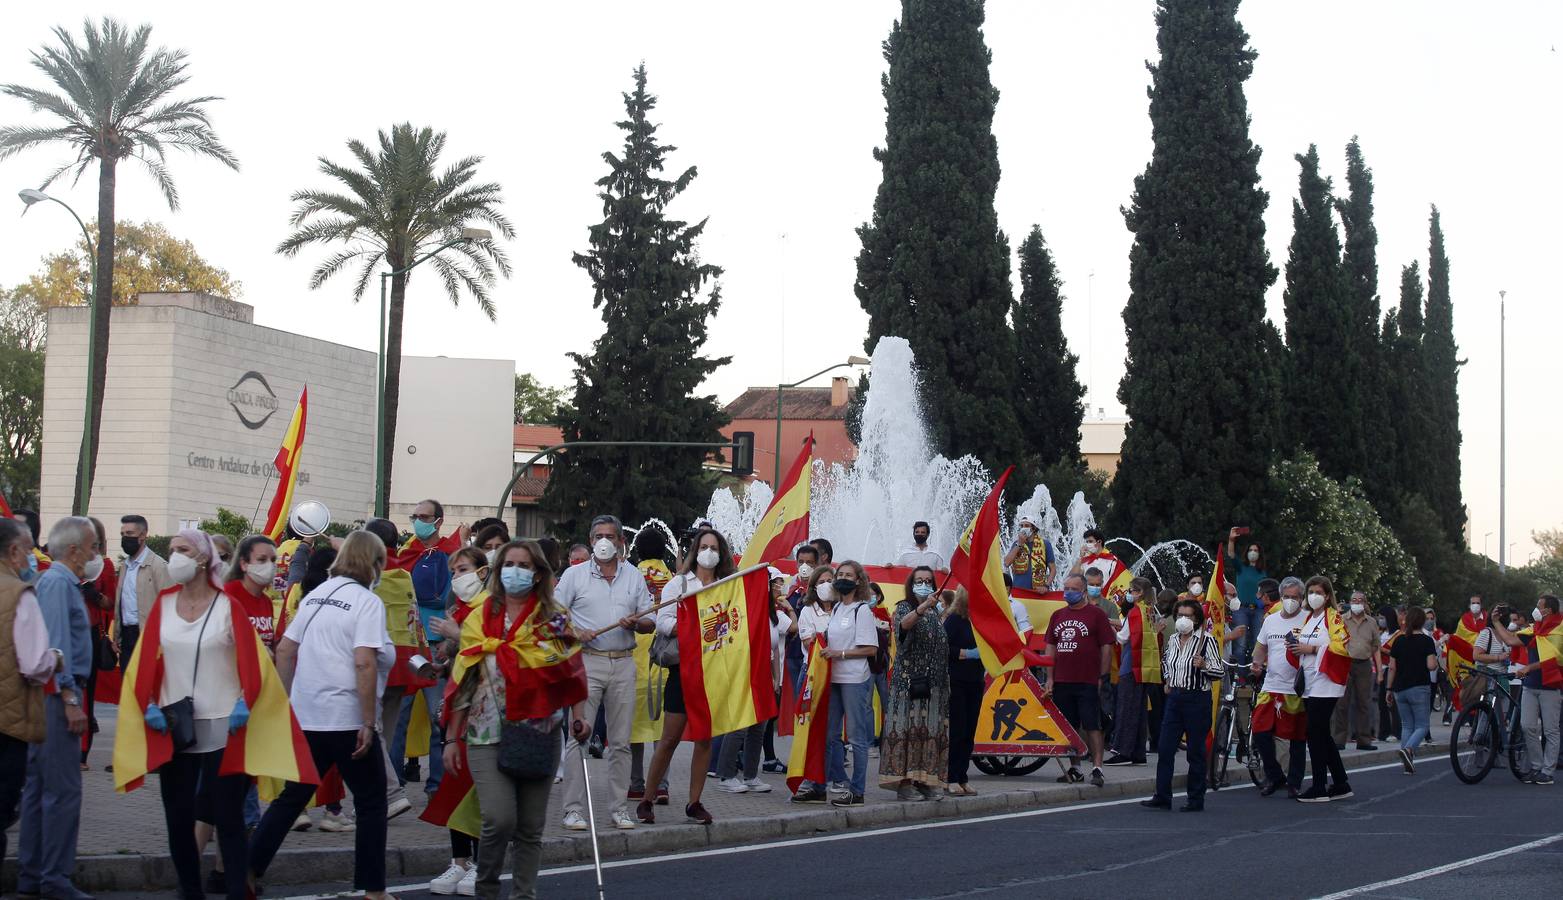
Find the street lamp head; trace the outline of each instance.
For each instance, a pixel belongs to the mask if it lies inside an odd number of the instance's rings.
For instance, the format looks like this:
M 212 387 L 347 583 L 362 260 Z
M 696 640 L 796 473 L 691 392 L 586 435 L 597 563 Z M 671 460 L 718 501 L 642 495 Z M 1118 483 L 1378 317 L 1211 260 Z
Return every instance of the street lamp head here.
M 871 364 L 871 360 L 861 356 L 853 355 L 848 357 L 847 362 L 848 366 L 862 366 Z
M 492 236 L 491 232 L 486 228 L 463 228 L 460 235 L 463 240 L 472 241 L 486 241 L 491 240 Z
M 28 188 L 18 191 L 18 195 L 27 207 L 51 199 L 49 196 L 40 190 Z

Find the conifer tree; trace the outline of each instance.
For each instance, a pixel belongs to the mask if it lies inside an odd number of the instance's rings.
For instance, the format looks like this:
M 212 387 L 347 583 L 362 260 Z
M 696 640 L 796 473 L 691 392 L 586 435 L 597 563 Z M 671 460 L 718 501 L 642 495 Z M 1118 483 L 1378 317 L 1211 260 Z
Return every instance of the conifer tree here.
M 1431 210 L 1427 300 L 1421 351 L 1428 393 L 1424 396 L 1432 426 L 1426 447 L 1428 479 L 1424 493 L 1452 542 L 1463 543 L 1465 513 L 1460 484 L 1460 458 L 1461 436 L 1459 426 L 1458 375 L 1461 364 L 1453 333 L 1453 312 L 1449 276 L 1449 264 L 1438 209 L 1434 205 Z
M 647 92 L 644 64 L 634 72 L 634 90 L 623 95 L 628 118 L 616 124 L 626 133 L 622 153 L 603 153 L 610 170 L 598 183 L 605 219 L 589 228 L 589 250 L 572 258 L 592 278 L 594 308 L 600 309 L 605 328 L 589 354 L 570 353 L 576 365 L 573 400 L 560 411 L 564 440 L 722 442 L 719 430 L 727 421 L 714 396 L 697 394 L 705 377 L 730 360 L 699 355 L 707 337 L 708 322 L 720 306 L 720 286 L 705 289 L 723 270 L 700 259 L 696 245 L 706 223 L 691 224 L 667 217 L 668 207 L 697 177 L 693 165 L 670 180 L 661 176 L 667 156 L 677 148 L 660 143 L 649 117 L 657 100 Z M 706 452 L 696 448 L 605 447 L 569 450 L 556 454 L 543 504 L 560 535 L 580 536 L 591 516 L 607 512 L 635 524 L 654 516 L 678 527 L 692 523 L 706 508 L 712 486 L 702 469 Z
M 1395 497 L 1395 477 L 1391 427 L 1385 414 L 1389 350 L 1380 333 L 1381 305 L 1378 293 L 1377 234 L 1374 219 L 1372 170 L 1367 166 L 1356 136 L 1346 146 L 1348 195 L 1336 201 L 1343 227 L 1344 249 L 1341 269 L 1346 280 L 1351 319 L 1344 343 L 1358 367 L 1356 408 L 1361 414 L 1353 425 L 1360 430 L 1365 455 L 1355 472 L 1362 480 L 1366 494 L 1380 509 L 1388 509 Z
M 1017 347 L 1018 379 L 1011 397 L 1020 414 L 1020 425 L 1028 454 L 1035 454 L 1043 468 L 1059 461 L 1075 462 L 1080 456 L 1080 428 L 1084 413 L 1084 388 L 1077 376 L 1078 355 L 1070 353 L 1061 323 L 1062 302 L 1061 287 L 1056 268 L 1039 226 L 1034 226 L 1019 248 L 1021 291 L 1013 316 Z
M 1264 292 L 1277 276 L 1265 249 L 1263 213 L 1269 198 L 1259 185 L 1257 167 L 1261 149 L 1252 143 L 1243 87 L 1257 57 L 1236 17 L 1237 0 L 1158 0 L 1156 15 L 1160 60 L 1151 67 L 1150 110 L 1154 146 L 1151 161 L 1137 180 L 1125 221 L 1135 237 L 1130 256 L 1130 296 L 1124 311 L 1128 350 L 1126 374 L 1118 392 L 1130 417 L 1120 465 L 1112 485 L 1117 529 L 1143 543 L 1171 536 L 1211 541 L 1233 524 L 1257 519 L 1276 434 Z
M 1296 157 L 1301 167 L 1298 199 L 1293 201 L 1293 232 L 1286 271 L 1284 299 L 1289 360 L 1284 397 L 1292 435 L 1316 455 L 1321 471 L 1338 480 L 1359 473 L 1366 451 L 1362 433 L 1364 413 L 1359 392 L 1362 369 L 1351 301 L 1341 267 L 1340 244 L 1336 231 L 1330 179 L 1320 176 L 1317 148 L 1311 145 L 1307 153 Z
M 869 318 L 868 351 L 885 335 L 904 336 L 912 346 L 919 373 L 920 398 L 936 449 L 948 456 L 971 453 L 993 470 L 1018 462 L 1023 450 L 1016 410 L 1011 398 L 1016 379 L 1015 340 L 1007 319 L 1012 302 L 1008 241 L 998 227 L 994 203 L 1000 172 L 992 122 L 998 95 L 989 78 L 990 54 L 983 37 L 983 0 L 903 0 L 901 13 L 882 49 L 889 68 L 882 80 L 887 112 L 885 145 L 874 153 L 883 170 L 871 221 L 858 229 L 861 243 L 855 291 Z
M 1386 314 L 1382 342 L 1386 352 L 1385 421 L 1391 433 L 1391 443 L 1386 454 L 1393 462 L 1389 496 L 1395 497 L 1395 507 L 1403 508 L 1410 497 L 1424 495 L 1428 435 L 1430 419 L 1426 403 L 1427 387 L 1421 355 L 1422 313 L 1424 298 L 1419 263 L 1414 261 L 1402 268 L 1399 292 L 1399 305 Z M 1397 523 L 1403 520 L 1403 514 L 1396 513 Z

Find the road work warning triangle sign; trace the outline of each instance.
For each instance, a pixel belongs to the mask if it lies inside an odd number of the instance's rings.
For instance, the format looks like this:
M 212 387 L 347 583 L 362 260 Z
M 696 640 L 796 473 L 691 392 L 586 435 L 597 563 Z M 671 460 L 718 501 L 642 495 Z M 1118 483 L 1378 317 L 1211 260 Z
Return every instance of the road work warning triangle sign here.
M 1028 756 L 1060 756 L 1085 752 L 1084 743 L 1048 698 L 1043 698 L 1039 685 L 1029 671 L 1020 669 L 988 682 L 982 701 L 973 753 L 983 755 Z

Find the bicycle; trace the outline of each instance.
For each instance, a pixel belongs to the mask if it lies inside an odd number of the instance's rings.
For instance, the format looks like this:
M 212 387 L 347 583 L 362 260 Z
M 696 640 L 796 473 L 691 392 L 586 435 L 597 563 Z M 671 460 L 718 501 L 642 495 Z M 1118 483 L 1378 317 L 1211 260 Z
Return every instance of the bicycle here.
M 1213 791 L 1230 785 L 1227 775 L 1230 760 L 1235 758 L 1244 765 L 1255 787 L 1263 785 L 1264 777 L 1260 755 L 1253 749 L 1251 737 L 1251 718 L 1254 681 L 1251 663 L 1229 663 L 1226 667 L 1233 677 L 1224 679 L 1212 748 L 1210 787 Z M 1249 715 L 1242 715 L 1237 701 L 1240 687 L 1248 687 Z
M 1461 671 L 1468 672 L 1470 677 L 1483 676 L 1487 677 L 1487 688 L 1478 701 L 1460 712 L 1450 736 L 1450 760 L 1456 776 L 1466 784 L 1477 784 L 1493 769 L 1506 738 L 1509 767 L 1514 777 L 1522 781 L 1530 771 L 1524 735 L 1520 723 L 1520 684 L 1510 681 L 1505 670 L 1480 664 L 1461 665 Z M 1500 700 L 1507 703 L 1506 723 L 1501 721 L 1497 710 Z

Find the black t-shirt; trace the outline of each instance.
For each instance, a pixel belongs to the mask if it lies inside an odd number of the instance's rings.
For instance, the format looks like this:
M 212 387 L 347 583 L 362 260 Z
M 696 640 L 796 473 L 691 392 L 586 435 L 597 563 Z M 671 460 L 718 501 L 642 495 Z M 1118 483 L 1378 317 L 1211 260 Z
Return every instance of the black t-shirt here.
M 1394 682 L 1390 688 L 1394 691 L 1401 691 L 1409 688 L 1431 684 L 1430 673 L 1427 667 L 1427 656 L 1436 655 L 1436 646 L 1431 638 L 1423 632 L 1408 634 L 1402 634 L 1394 640 L 1390 655 L 1396 666 Z

